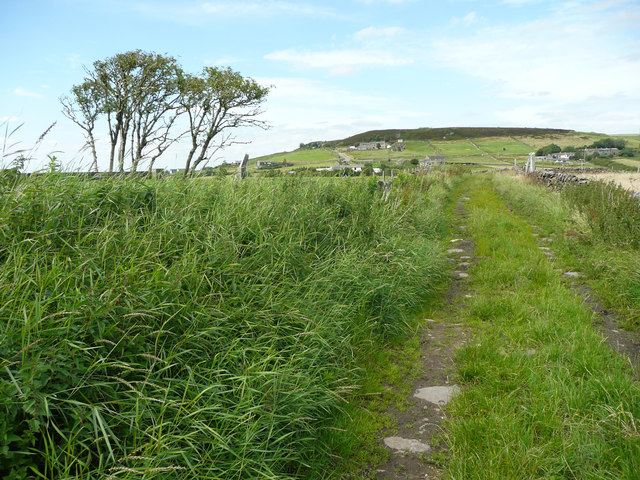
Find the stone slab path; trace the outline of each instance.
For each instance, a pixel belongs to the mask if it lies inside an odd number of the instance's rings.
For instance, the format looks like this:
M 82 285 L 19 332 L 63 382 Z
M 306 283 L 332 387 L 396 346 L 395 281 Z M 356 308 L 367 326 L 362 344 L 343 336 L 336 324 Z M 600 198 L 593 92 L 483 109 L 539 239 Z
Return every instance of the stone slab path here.
M 434 317 L 425 320 L 425 326 L 420 333 L 421 337 L 420 375 L 413 381 L 413 392 L 407 400 L 407 409 L 393 409 L 388 412 L 393 418 L 397 426 L 385 434 L 381 441 L 390 452 L 389 459 L 386 463 L 377 467 L 375 478 L 379 480 L 392 479 L 439 479 L 443 473 L 435 459 L 444 452 L 444 446 L 437 439 L 442 423 L 447 418 L 446 405 L 459 390 L 453 379 L 453 360 L 456 350 L 471 336 L 460 323 L 455 323 L 456 312 L 467 299 L 472 297 L 467 290 L 469 270 L 473 262 L 474 244 L 463 237 L 467 228 L 465 222 L 468 217 L 465 208 L 466 198 L 462 197 L 457 203 L 455 237 L 449 242 L 457 247 L 446 250 L 452 263 L 451 282 L 447 291 L 444 306 Z

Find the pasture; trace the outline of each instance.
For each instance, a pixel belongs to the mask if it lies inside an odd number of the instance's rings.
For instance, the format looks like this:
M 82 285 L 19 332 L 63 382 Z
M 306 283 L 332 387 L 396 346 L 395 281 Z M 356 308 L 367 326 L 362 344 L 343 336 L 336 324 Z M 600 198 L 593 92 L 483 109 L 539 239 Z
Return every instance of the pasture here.
M 277 163 L 284 163 L 291 164 L 292 168 L 304 166 L 305 167 L 326 167 L 331 165 L 335 165 L 338 161 L 338 156 L 336 152 L 328 149 L 315 149 L 311 150 L 305 149 L 300 149 L 289 152 L 283 152 L 255 158 L 249 160 L 249 168 L 256 168 L 257 161 L 269 161 Z

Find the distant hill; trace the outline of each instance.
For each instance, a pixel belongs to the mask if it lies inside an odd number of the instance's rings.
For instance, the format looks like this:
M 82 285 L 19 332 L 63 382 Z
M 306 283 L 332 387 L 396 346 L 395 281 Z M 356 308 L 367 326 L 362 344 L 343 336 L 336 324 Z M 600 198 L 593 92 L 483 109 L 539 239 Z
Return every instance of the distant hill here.
M 252 159 L 249 167 L 253 170 L 264 169 L 265 173 L 277 170 L 284 172 L 304 168 L 314 169 L 332 167 L 341 163 L 368 164 L 375 167 L 404 166 L 414 165 L 425 159 L 438 158 L 448 164 L 480 165 L 484 167 L 501 168 L 526 161 L 530 153 L 553 144 L 567 152 L 576 152 L 611 135 L 593 132 L 582 132 L 566 129 L 533 128 L 463 127 L 399 129 L 372 130 L 338 140 L 307 143 L 292 151 L 276 153 Z M 602 165 L 606 160 L 608 168 L 617 165 L 621 168 L 632 170 L 640 169 L 640 135 L 615 135 L 616 138 L 624 139 L 632 147 L 626 155 L 610 159 L 600 159 L 591 163 Z M 384 141 L 392 145 L 401 138 L 404 143 L 398 148 L 385 147 L 356 149 L 347 148 L 366 142 L 376 143 Z M 541 167 L 555 165 L 550 159 L 547 165 L 540 163 Z M 259 169 L 258 162 L 264 162 Z
M 489 127 L 448 127 L 442 128 L 395 129 L 379 130 L 372 130 L 339 140 L 324 142 L 324 146 L 331 147 L 348 146 L 363 142 L 368 142 L 381 140 L 390 141 L 400 138 L 406 141 L 447 140 L 458 140 L 470 138 L 516 136 L 541 137 L 553 135 L 574 133 L 574 130 L 538 128 L 511 128 Z

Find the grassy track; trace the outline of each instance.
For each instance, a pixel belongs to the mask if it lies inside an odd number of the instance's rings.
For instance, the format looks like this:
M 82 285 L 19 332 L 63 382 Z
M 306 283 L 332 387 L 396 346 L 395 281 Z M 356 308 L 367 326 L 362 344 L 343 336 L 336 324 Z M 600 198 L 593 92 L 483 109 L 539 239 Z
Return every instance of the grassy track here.
M 447 473 L 451 479 L 640 479 L 640 390 L 625 359 L 612 351 L 592 326 L 593 313 L 573 292 L 538 248 L 529 224 L 516 214 L 511 213 L 486 178 L 469 181 L 470 211 L 469 229 L 480 259 L 471 274 L 474 297 L 464 315 L 467 323 L 477 326 L 478 332 L 474 341 L 460 350 L 457 361 L 459 380 L 465 387 L 449 408 L 452 417 L 446 426 L 450 450 Z
M 595 182 L 588 188 L 568 188 L 561 192 L 552 192 L 541 186 L 519 179 L 502 176 L 495 176 L 492 183 L 503 198 L 529 220 L 542 228 L 541 234 L 553 237 L 553 247 L 565 269 L 582 271 L 585 275 L 585 280 L 597 293 L 607 308 L 615 309 L 619 313 L 626 328 L 637 330 L 640 326 L 640 206 L 622 189 L 605 183 Z

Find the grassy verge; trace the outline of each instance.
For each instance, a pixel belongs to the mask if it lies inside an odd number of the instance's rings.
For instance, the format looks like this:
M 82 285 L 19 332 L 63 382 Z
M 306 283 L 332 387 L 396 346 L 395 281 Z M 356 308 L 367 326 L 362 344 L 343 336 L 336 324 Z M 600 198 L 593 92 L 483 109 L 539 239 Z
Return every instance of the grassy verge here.
M 581 271 L 607 307 L 617 310 L 622 316 L 626 328 L 638 328 L 640 324 L 640 252 L 638 242 L 640 231 L 640 204 L 625 191 L 613 185 L 594 181 L 590 186 L 569 188 L 562 192 L 550 192 L 544 187 L 511 177 L 495 176 L 493 180 L 494 185 L 507 202 L 542 228 L 542 234 L 553 238 L 553 248 L 558 260 L 568 269 Z
M 141 181 L 120 178 L 93 181 L 53 174 L 21 180 L 7 179 L 0 186 L 0 282 L 7 286 L 0 296 L 0 414 L 0 477 L 5 478 L 196 478 L 293 478 L 328 477 L 337 455 L 348 456 L 362 443 L 352 432 L 336 429 L 367 384 L 362 362 L 383 343 L 405 335 L 412 325 L 411 315 L 436 288 L 446 269 L 439 242 L 446 225 L 439 198 L 445 180 L 434 176 L 399 180 L 387 203 L 370 179 L 252 179 L 240 183 L 225 179 Z
M 601 479 L 637 478 L 640 467 L 640 434 L 638 430 L 640 388 L 630 374 L 630 368 L 622 357 L 612 352 L 591 326 L 592 313 L 565 284 L 538 248 L 528 223 L 509 211 L 488 180 L 476 180 L 470 187 L 470 231 L 480 259 L 471 272 L 474 292 L 466 320 L 477 326 L 478 332 L 473 342 L 460 350 L 457 358 L 459 379 L 464 386 L 463 391 L 450 406 L 452 418 L 446 425 L 450 451 L 447 474 L 454 479 L 560 478 Z

